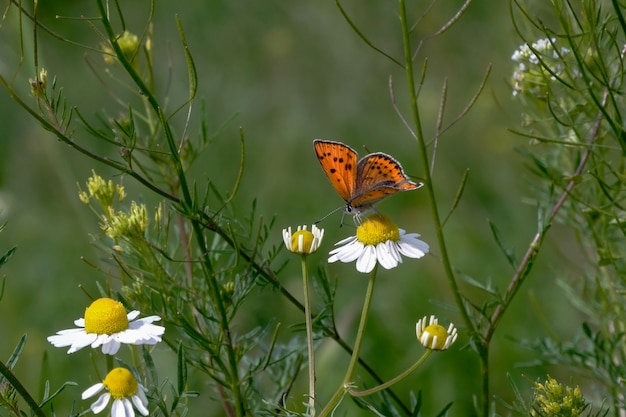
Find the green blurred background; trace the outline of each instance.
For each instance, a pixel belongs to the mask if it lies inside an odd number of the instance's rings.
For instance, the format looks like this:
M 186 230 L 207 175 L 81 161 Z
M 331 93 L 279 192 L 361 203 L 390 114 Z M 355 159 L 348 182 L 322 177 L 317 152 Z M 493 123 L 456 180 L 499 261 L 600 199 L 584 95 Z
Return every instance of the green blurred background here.
M 392 76 L 399 108 L 408 115 L 404 71 L 365 45 L 344 20 L 333 1 L 169 1 L 157 1 L 154 23 L 154 53 L 159 98 L 168 97 L 170 110 L 178 106 L 187 95 L 187 75 L 174 17 L 180 17 L 199 75 L 199 95 L 205 102 L 204 109 L 197 100 L 190 135 L 198 132 L 201 111 L 212 132 L 233 115 L 238 114 L 193 168 L 199 185 L 209 179 L 226 193 L 234 183 L 239 161 L 239 126 L 246 137 L 246 171 L 235 205 L 239 216 L 247 215 L 253 199 L 257 201 L 257 214 L 268 220 L 276 217 L 273 243 L 280 244 L 280 228 L 314 222 L 342 204 L 319 167 L 312 148 L 314 137 L 343 141 L 364 154 L 366 149 L 387 152 L 400 160 L 408 174 L 418 177 L 422 171 L 416 145 L 391 106 L 388 81 Z M 440 211 L 447 214 L 465 170 L 471 171 L 462 202 L 445 227 L 450 251 L 456 269 L 504 291 L 512 272 L 491 236 L 487 220 L 493 221 L 520 257 L 535 233 L 537 216 L 530 185 L 534 180 L 514 150 L 525 142 L 506 131 L 519 126 L 521 109 L 512 96 L 508 82 L 512 69 L 510 56 L 520 43 L 509 17 L 508 2 L 476 0 L 455 27 L 425 43 L 418 60 L 428 57 L 428 71 L 419 101 L 427 137 L 433 135 L 443 82 L 449 83 L 445 118 L 449 123 L 475 93 L 489 65 L 494 65 L 487 86 L 471 112 L 440 138 L 434 174 Z M 22 334 L 28 333 L 28 345 L 15 371 L 36 391 L 44 350 L 49 353 L 52 386 L 71 379 L 80 385 L 64 394 L 68 403 L 94 381 L 86 350 L 68 358 L 63 349 L 53 349 L 45 338 L 80 318 L 88 302 L 79 285 L 94 293 L 98 282 L 110 277 L 92 267 L 104 255 L 93 248 L 91 235 L 99 234 L 97 218 L 77 199 L 77 183 L 83 184 L 94 168 L 107 179 L 113 173 L 67 147 L 39 127 L 6 93 L 0 94 L 2 113 L 0 150 L 0 220 L 9 224 L 0 236 L 0 253 L 17 244 L 19 250 L 2 272 L 8 278 L 0 309 L 0 357 L 6 359 Z M 380 204 L 378 208 L 407 230 L 420 232 L 433 253 L 421 261 L 407 260 L 393 271 L 381 271 L 362 355 L 386 378 L 392 378 L 424 352 L 414 337 L 414 323 L 424 315 L 436 314 L 444 325 L 453 320 L 461 329 L 460 338 L 450 351 L 433 355 L 426 365 L 396 388 L 405 400 L 409 390 L 423 391 L 423 416 L 434 415 L 452 400 L 451 416 L 473 416 L 472 401 L 479 388 L 478 362 L 470 350 L 441 267 L 425 191 L 401 194 Z M 557 281 L 577 278 L 576 252 L 569 232 L 556 226 L 535 270 L 502 321 L 491 350 L 493 395 L 511 402 L 514 393 L 505 378 L 508 372 L 528 395 L 530 385 L 523 377 L 564 376 L 591 396 L 591 383 L 564 370 L 527 366 L 536 356 L 520 347 L 515 339 L 542 337 L 552 332 L 567 339 L 581 327 Z M 39 34 L 39 62 L 64 90 L 68 102 L 93 121 L 96 113 L 115 116 L 120 110 L 87 63 L 101 64 L 102 56 Z M 374 44 L 400 60 L 402 48 L 395 1 L 348 1 L 343 5 L 354 21 Z M 98 46 L 101 40 L 85 21 L 54 16 L 96 16 L 95 5 L 87 1 L 40 2 L 39 19 L 56 31 L 83 44 Z M 330 275 L 339 277 L 337 320 L 348 341 L 352 340 L 368 278 L 355 272 L 354 264 L 328 266 Z M 279 311 L 285 337 L 302 317 L 267 287 L 246 307 L 248 325 L 265 325 Z M 320 396 L 327 399 L 341 379 L 348 357 L 329 341 L 321 344 L 318 374 Z M 0 30 L 0 71 L 9 79 L 21 64 L 16 14 L 11 12 Z M 415 29 L 420 38 L 432 33 L 456 12 L 462 1 L 438 2 Z M 322 249 L 310 260 L 321 265 L 333 243 L 352 233 L 352 227 L 339 228 L 339 213 L 322 222 L 326 234 Z M 195 375 L 190 388 L 203 394 L 190 402 L 191 416 L 224 414 L 217 406 L 207 415 L 211 384 Z M 22 34 L 26 52 L 14 85 L 27 96 L 29 77 L 34 77 L 31 31 Z M 140 33 L 148 13 L 147 1 L 124 5 L 129 30 Z M 118 159 L 117 151 L 98 143 L 78 126 L 73 138 L 85 146 Z M 299 262 L 294 258 L 280 276 L 287 287 L 300 294 Z M 154 206 L 158 199 L 128 178 L 123 180 L 131 198 Z M 155 350 L 163 362 L 161 378 L 175 378 L 172 356 L 163 345 Z M 302 385 L 292 393 L 291 404 L 301 404 L 305 390 Z M 414 16 L 420 16 L 427 4 L 410 5 Z M 466 294 L 479 301 L 483 295 L 464 285 Z M 278 308 L 268 312 L 268 300 Z M 348 406 L 348 415 L 361 415 Z M 182 126 L 183 114 L 174 120 Z

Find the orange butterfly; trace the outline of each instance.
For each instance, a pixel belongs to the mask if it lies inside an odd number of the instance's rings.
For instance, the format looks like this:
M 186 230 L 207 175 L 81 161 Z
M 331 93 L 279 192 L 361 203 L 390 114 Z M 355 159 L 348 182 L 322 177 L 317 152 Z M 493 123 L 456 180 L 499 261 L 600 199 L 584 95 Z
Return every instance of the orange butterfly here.
M 323 169 L 338 194 L 346 201 L 345 212 L 358 215 L 372 208 L 379 201 L 398 192 L 413 190 L 420 188 L 424 184 L 411 181 L 405 174 L 401 165 L 392 157 L 384 153 L 371 153 L 358 160 L 358 154 L 351 147 L 339 142 L 318 139 L 313 141 L 316 154 Z

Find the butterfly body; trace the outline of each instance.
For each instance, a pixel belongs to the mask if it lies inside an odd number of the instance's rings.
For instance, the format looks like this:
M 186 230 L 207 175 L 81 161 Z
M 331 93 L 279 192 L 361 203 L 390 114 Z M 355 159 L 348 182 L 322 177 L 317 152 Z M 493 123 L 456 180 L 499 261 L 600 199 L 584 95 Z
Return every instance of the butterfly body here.
M 339 142 L 324 140 L 314 140 L 314 148 L 321 166 L 337 192 L 346 201 L 345 212 L 358 215 L 372 208 L 376 203 L 389 196 L 399 192 L 413 190 L 419 188 L 424 184 L 411 181 L 404 172 L 400 163 L 390 156 L 382 152 L 371 153 L 358 160 L 358 154 L 351 147 Z

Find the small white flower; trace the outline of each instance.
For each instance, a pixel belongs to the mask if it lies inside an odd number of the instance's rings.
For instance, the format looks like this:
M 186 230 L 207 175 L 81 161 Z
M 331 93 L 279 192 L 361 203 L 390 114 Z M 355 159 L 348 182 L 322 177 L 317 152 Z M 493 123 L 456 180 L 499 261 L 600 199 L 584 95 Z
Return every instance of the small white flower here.
M 152 322 L 161 320 L 159 316 L 151 316 L 136 320 L 141 312 L 135 310 L 127 314 L 122 304 L 115 300 L 108 298 L 100 298 L 93 302 L 85 311 L 85 318 L 78 319 L 73 323 L 80 328 L 61 330 L 55 335 L 48 337 L 47 340 L 56 347 L 70 346 L 68 354 L 73 353 L 89 345 L 94 348 L 101 346 L 104 354 L 115 355 L 122 344 L 137 345 L 153 345 L 161 341 L 161 337 L 164 332 L 164 327 L 152 324 Z
M 129 370 L 125 368 L 113 368 L 107 375 L 102 383 L 98 383 L 85 390 L 82 394 L 82 400 L 92 397 L 104 389 L 106 390 L 90 407 L 91 411 L 96 415 L 105 409 L 112 397 L 113 401 L 111 408 L 111 417 L 135 417 L 133 406 L 144 416 L 148 416 L 149 412 L 147 408 L 148 402 L 146 395 L 147 389 L 138 382 Z
M 457 330 L 453 324 L 451 323 L 447 329 L 438 324 L 438 320 L 433 314 L 429 318 L 425 316 L 416 323 L 416 335 L 421 344 L 427 348 L 433 350 L 447 350 L 455 341 L 458 334 Z
M 298 226 L 297 231 L 292 234 L 291 227 L 283 230 L 283 238 L 285 245 L 289 251 L 300 254 L 310 254 L 316 251 L 320 245 L 324 234 L 324 230 L 319 228 L 315 225 L 312 226 L 312 230 L 308 232 L 306 224 L 303 226 Z
M 574 68 L 570 72 L 566 72 L 566 63 L 572 63 L 571 50 L 565 47 L 557 48 L 557 38 L 548 39 L 544 38 L 530 44 L 521 45 L 510 58 L 517 63 L 514 70 L 512 79 L 513 89 L 513 95 L 523 94 L 541 98 L 543 98 L 549 89 L 550 85 L 557 81 L 557 78 L 568 78 L 572 80 L 580 76 L 579 72 Z
M 332 263 L 338 261 L 348 263 L 356 260 L 356 267 L 359 272 L 367 273 L 373 270 L 377 262 L 386 269 L 392 269 L 402 262 L 402 255 L 412 258 L 422 258 L 429 250 L 429 245 L 418 238 L 420 235 L 416 233 L 406 233 L 404 229 L 399 229 L 388 217 L 380 214 L 374 214 L 357 227 L 356 235 L 337 242 L 336 246 L 340 246 L 330 252 L 328 262 Z

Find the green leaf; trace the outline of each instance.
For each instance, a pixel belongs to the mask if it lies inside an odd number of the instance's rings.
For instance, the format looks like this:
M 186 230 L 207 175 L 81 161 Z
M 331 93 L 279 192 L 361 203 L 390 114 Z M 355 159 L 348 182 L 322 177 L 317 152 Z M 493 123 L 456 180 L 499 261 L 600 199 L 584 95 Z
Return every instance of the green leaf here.
M 185 362 L 185 358 L 184 349 L 182 343 L 180 343 L 177 350 L 177 386 L 178 394 L 181 395 L 185 392 L 185 388 L 187 383 L 187 370 Z
M 514 250 L 505 246 L 503 239 L 498 229 L 494 223 L 489 220 L 489 225 L 492 232 L 494 238 L 498 246 L 501 250 L 507 259 L 513 270 L 517 269 L 518 261 L 515 256 Z
M 0 258 L 0 267 L 1 267 L 6 263 L 8 262 L 15 252 L 17 248 L 17 246 L 15 246 L 10 249 L 3 255 Z

